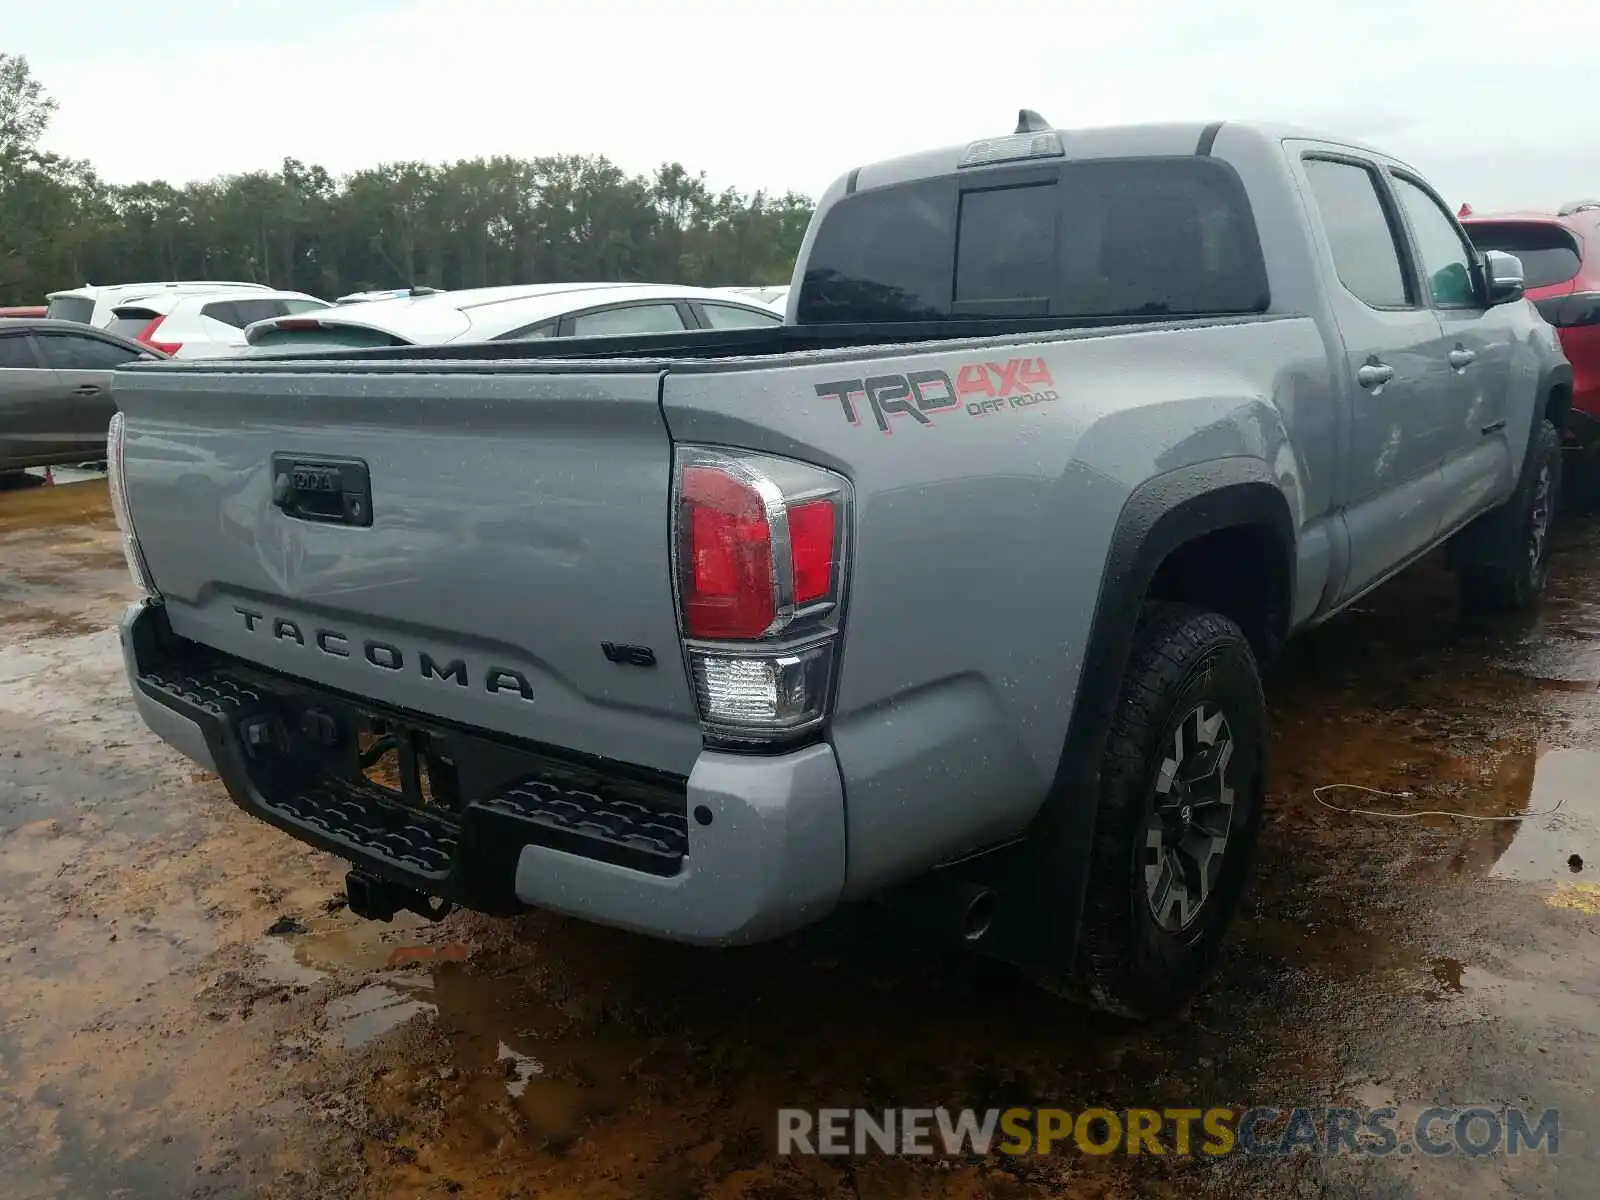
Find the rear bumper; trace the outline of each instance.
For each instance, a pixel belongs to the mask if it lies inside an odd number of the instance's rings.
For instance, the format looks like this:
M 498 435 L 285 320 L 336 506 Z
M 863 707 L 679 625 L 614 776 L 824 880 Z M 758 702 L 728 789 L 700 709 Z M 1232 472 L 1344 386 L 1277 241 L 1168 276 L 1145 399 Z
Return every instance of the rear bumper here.
M 663 938 L 702 944 L 735 944 L 765 940 L 823 918 L 838 902 L 845 880 L 845 813 L 841 779 L 831 746 L 818 745 L 775 757 L 703 752 L 686 780 L 642 775 L 618 764 L 574 760 L 544 748 L 490 741 L 476 731 L 441 729 L 409 714 L 380 713 L 448 740 L 454 754 L 470 767 L 454 805 L 416 807 L 336 764 L 355 750 L 308 743 L 299 731 L 308 711 L 344 730 L 349 714 L 374 712 L 365 702 L 261 669 L 174 637 L 160 607 L 138 602 L 126 611 L 119 628 L 135 705 L 152 732 L 222 779 L 232 799 L 246 812 L 394 884 L 485 912 L 508 913 L 532 905 Z

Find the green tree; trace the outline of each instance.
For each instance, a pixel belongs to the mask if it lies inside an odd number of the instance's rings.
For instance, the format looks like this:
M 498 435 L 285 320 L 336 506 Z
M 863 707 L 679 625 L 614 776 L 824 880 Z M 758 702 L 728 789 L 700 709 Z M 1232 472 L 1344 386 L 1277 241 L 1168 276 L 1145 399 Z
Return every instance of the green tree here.
M 38 152 L 37 144 L 57 109 L 57 103 L 46 94 L 40 82 L 34 78 L 25 57 L 0 52 L 0 187 L 16 170 L 33 165 Z
M 338 178 L 314 164 L 287 158 L 275 169 L 181 184 L 159 181 L 107 187 L 88 166 L 39 152 L 37 143 L 56 107 L 19 56 L 0 54 L 0 160 L 12 165 L 0 173 L 0 304 L 36 301 L 51 290 L 91 282 L 186 278 L 258 281 L 332 298 L 343 292 L 418 284 L 449 288 L 576 280 L 630 280 L 706 284 L 765 284 L 787 280 L 813 206 L 804 196 L 711 192 L 703 176 L 669 161 L 648 176 L 631 175 L 600 155 L 558 155 L 526 160 L 502 156 L 436 165 L 419 162 L 384 163 Z

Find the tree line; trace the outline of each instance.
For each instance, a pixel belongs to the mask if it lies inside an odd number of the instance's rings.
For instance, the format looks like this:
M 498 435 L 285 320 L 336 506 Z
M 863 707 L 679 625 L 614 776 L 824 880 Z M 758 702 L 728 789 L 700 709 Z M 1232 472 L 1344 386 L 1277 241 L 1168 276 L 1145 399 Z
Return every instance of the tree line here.
M 42 303 L 48 291 L 85 284 L 170 279 L 221 279 L 259 282 L 330 298 L 347 292 L 413 285 L 453 288 L 577 280 L 634 280 L 707 286 L 787 282 L 813 207 L 809 197 L 713 189 L 678 163 L 666 163 L 648 176 L 629 174 L 600 155 L 558 155 L 528 160 L 502 156 L 437 165 L 420 162 L 387 163 L 341 176 L 291 158 L 277 168 L 178 185 L 155 181 L 116 186 L 99 179 L 91 164 L 42 151 L 38 143 L 57 107 L 22 57 L 0 52 L 0 304 Z

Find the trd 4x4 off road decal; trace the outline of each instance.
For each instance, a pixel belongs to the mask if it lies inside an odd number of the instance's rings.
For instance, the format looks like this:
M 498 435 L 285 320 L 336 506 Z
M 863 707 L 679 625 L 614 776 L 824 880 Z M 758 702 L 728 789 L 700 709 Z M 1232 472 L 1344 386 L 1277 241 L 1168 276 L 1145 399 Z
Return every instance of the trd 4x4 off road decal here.
M 931 415 L 964 406 L 968 415 L 977 416 L 1058 400 L 1050 370 L 1042 358 L 1034 357 L 959 366 L 954 380 L 943 370 L 927 370 L 816 384 L 817 396 L 838 399 L 850 424 L 860 424 L 860 407 L 868 407 L 880 432 L 891 433 L 890 416 L 910 416 L 918 425 L 932 425 Z

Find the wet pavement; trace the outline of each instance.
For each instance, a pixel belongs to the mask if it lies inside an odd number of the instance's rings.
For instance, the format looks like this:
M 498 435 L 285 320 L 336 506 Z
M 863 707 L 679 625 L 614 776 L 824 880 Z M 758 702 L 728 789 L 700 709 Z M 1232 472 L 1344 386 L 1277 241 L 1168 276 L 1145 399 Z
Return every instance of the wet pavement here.
M 1547 601 L 1533 619 L 1472 624 L 1457 617 L 1450 577 L 1429 562 L 1293 645 L 1268 682 L 1274 741 L 1269 813 L 1254 881 L 1213 985 L 1185 1014 L 1142 1030 L 1080 1013 L 1032 990 L 1003 968 L 922 944 L 871 911 L 851 913 L 783 943 L 722 953 L 663 944 L 538 913 L 505 923 L 457 913 L 442 923 L 364 924 L 342 910 L 340 865 L 241 815 L 211 779 L 153 740 L 132 712 L 111 625 L 128 591 L 101 481 L 0 493 L 0 1191 L 8 1200 L 79 1197 L 596 1197 L 721 1200 L 1191 1196 L 1585 1197 L 1597 1195 L 1595 1061 L 1600 1045 L 1600 521 L 1566 523 Z M 1474 1158 L 1043 1157 L 806 1159 L 775 1154 L 777 1107 L 1004 1106 L 1014 1103 L 1086 1107 L 1396 1106 L 1403 1127 L 1432 1104 L 1560 1108 L 1560 1153 Z M 1414 795 L 1396 799 L 1345 788 L 1319 793 L 1329 806 L 1382 812 L 1444 810 L 1519 820 L 1399 819 L 1335 812 L 1313 792 L 1335 783 Z

